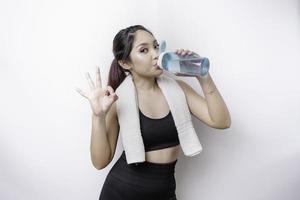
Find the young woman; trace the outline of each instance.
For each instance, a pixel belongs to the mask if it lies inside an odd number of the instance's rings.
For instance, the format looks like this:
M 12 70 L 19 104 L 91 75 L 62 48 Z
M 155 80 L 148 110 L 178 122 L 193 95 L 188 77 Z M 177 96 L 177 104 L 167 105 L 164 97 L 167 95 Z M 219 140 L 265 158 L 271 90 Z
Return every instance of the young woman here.
M 116 102 L 118 98 L 115 91 L 129 73 L 132 75 L 137 92 L 140 121 L 142 135 L 145 147 L 145 157 L 146 161 L 137 165 L 127 164 L 124 150 L 108 174 L 101 191 L 99 200 L 145 200 L 149 199 L 154 200 L 175 200 L 176 196 L 175 192 L 176 186 L 176 182 L 174 177 L 175 167 L 180 150 L 180 145 L 174 121 L 167 102 L 156 81 L 156 77 L 162 74 L 163 70 L 157 67 L 159 45 L 151 32 L 141 25 L 135 25 L 119 31 L 113 41 L 113 49 L 114 59 L 111 65 L 109 75 L 108 84 L 105 88 L 101 84 L 101 78 L 99 66 L 96 70 L 96 78 L 95 83 L 87 72 L 86 76 L 91 90 L 87 92 L 77 89 L 80 94 L 89 100 L 92 111 L 92 129 L 90 150 L 92 162 L 95 168 L 102 169 L 106 167 L 112 160 L 115 153 L 119 132 L 119 127 L 118 118 L 116 110 Z M 228 110 L 210 75 L 203 77 L 196 77 L 199 81 L 204 93 L 205 98 L 199 95 L 187 84 L 184 81 L 176 80 L 181 87 L 185 94 L 190 112 L 197 118 L 209 126 L 218 129 L 224 129 L 230 127 L 231 122 Z M 183 55 L 194 53 L 191 51 L 182 49 L 178 49 L 175 53 Z

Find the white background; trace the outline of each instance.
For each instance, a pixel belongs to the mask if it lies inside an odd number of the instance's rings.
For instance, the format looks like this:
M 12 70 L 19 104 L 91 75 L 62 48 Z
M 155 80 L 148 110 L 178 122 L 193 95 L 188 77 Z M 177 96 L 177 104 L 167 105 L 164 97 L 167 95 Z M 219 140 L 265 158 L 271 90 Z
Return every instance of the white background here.
M 103 84 L 106 85 L 108 72 L 112 59 L 112 40 L 116 33 L 121 29 L 131 25 L 141 24 L 150 29 L 158 40 L 165 39 L 168 45 L 167 49 L 183 48 L 192 50 L 211 59 L 210 74 L 226 102 L 232 118 L 232 124 L 229 129 L 221 130 L 210 128 L 193 117 L 194 125 L 203 146 L 203 152 L 193 157 L 180 156 L 176 167 L 177 199 L 182 200 L 242 200 L 293 200 L 300 199 L 299 187 L 300 183 L 300 74 L 299 66 L 300 40 L 300 2 L 295 0 L 208 0 L 196 1 L 186 0 L 120 1 L 22 0 L 1 0 L 0 7 L 0 164 L 0 199 L 9 200 L 98 199 L 105 177 L 123 149 L 120 138 L 114 160 L 105 169 L 98 171 L 92 166 L 89 151 L 91 124 L 91 112 L 88 101 L 78 94 L 73 88 L 77 86 L 83 89 L 89 89 L 83 73 L 90 72 L 94 78 L 94 66 L 100 64 Z M 203 95 L 200 85 L 195 78 L 180 77 L 198 92 Z

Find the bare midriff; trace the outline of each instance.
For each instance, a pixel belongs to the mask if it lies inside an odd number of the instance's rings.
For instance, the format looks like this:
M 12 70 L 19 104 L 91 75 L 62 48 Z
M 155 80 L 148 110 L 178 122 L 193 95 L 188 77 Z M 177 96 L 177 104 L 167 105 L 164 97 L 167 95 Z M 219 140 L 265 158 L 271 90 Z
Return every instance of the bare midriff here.
M 178 157 L 180 152 L 180 145 L 176 145 L 176 146 L 166 148 L 157 150 L 154 150 L 146 152 L 146 161 L 154 163 L 170 163 L 176 160 L 177 160 Z

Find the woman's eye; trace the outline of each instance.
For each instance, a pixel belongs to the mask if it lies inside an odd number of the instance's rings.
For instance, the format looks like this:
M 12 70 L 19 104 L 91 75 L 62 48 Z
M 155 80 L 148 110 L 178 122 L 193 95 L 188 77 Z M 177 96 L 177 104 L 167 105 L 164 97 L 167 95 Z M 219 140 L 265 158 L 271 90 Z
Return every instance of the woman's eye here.
M 145 52 L 145 50 L 149 51 L 147 50 L 149 49 L 145 48 L 140 51 L 141 52 Z M 159 44 L 155 45 L 155 48 L 158 49 L 159 48 Z
M 141 52 L 146 52 L 143 50 L 147 50 L 147 48 L 143 49 L 142 48 Z

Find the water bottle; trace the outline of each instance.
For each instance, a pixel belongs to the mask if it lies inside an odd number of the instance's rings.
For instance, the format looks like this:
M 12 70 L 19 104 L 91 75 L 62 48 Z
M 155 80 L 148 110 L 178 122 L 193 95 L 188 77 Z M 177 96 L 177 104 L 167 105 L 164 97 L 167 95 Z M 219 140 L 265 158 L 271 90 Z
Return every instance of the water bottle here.
M 166 42 L 161 40 L 160 45 L 160 50 L 159 48 L 160 54 L 158 60 L 158 65 L 159 67 L 168 71 L 174 74 L 183 74 L 189 76 L 204 76 L 208 73 L 210 65 L 209 59 L 205 57 L 200 57 L 199 55 L 195 54 L 187 55 L 183 56 L 169 51 L 165 52 L 166 46 Z

